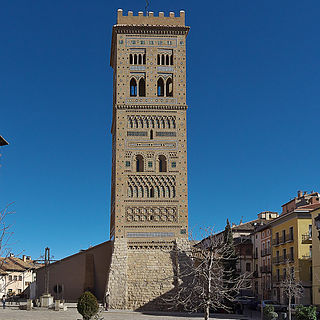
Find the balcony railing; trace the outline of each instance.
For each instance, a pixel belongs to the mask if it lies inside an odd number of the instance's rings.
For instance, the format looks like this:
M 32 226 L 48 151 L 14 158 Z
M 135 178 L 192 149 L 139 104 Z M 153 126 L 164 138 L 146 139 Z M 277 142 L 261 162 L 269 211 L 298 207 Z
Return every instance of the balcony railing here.
M 274 238 L 272 242 L 274 246 L 275 246 L 286 243 L 286 242 L 290 242 L 294 240 L 292 234 L 288 234 L 286 235 L 284 236 L 286 237 L 280 236 L 278 237 L 280 238 Z
M 263 257 L 267 255 L 270 255 L 271 253 L 271 248 L 264 248 L 266 249 L 262 249 L 261 252 L 261 256 Z
M 262 266 L 260 267 L 261 273 L 271 273 L 271 266 L 269 265 L 264 265 L 266 266 Z
M 308 244 L 312 243 L 312 236 L 309 232 L 307 233 L 302 235 L 302 243 L 304 244 Z
M 312 258 L 312 256 L 309 252 L 309 254 L 302 255 L 302 259 L 307 260 L 308 260 Z
M 292 262 L 294 261 L 294 257 L 287 255 L 286 256 L 282 256 L 274 257 L 273 259 L 273 263 L 276 264 L 282 264 L 288 262 Z

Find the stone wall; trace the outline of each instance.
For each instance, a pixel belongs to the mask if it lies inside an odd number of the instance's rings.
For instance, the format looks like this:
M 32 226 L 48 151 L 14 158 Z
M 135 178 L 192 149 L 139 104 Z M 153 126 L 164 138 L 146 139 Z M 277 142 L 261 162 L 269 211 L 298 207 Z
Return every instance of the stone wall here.
M 162 310 L 168 307 L 167 297 L 169 297 L 177 281 L 177 271 L 182 262 L 188 255 L 180 252 L 185 251 L 189 252 L 189 242 L 185 239 L 180 239 L 170 242 L 140 243 L 127 243 L 125 239 L 116 239 L 114 243 L 114 249 L 109 277 L 108 289 L 110 292 L 110 309 L 156 310 Z M 173 249 L 178 248 L 178 253 L 179 254 Z

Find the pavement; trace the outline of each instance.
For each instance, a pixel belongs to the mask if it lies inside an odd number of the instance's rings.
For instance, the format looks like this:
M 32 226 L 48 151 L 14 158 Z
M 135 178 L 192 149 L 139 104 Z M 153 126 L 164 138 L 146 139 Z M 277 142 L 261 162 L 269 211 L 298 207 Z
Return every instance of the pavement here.
M 70 308 L 66 311 L 62 311 L 44 310 L 40 308 L 36 308 L 30 311 L 20 310 L 17 308 L 8 308 L 4 309 L 0 309 L 0 319 L 3 320 L 82 320 L 82 317 L 75 308 Z M 156 320 L 199 320 L 203 319 L 203 314 L 190 314 L 180 313 L 158 312 L 140 312 L 117 310 L 112 310 L 107 312 L 105 311 L 101 312 L 99 320 Z M 249 319 L 259 319 L 251 314 L 243 315 L 215 314 L 210 316 L 210 319 L 220 319 L 231 320 L 238 319 L 242 320 Z

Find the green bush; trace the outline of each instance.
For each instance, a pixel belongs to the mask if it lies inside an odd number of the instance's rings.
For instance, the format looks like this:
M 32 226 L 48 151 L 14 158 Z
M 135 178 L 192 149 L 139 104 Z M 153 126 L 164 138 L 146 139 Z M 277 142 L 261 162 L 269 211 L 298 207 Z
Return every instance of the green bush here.
M 77 307 L 78 312 L 82 315 L 84 320 L 89 320 L 98 312 L 99 306 L 96 298 L 91 292 L 87 291 L 80 296 L 78 300 Z
M 301 306 L 303 305 L 296 307 L 296 319 L 299 320 L 315 320 L 317 319 L 316 314 L 316 307 L 312 306 Z
M 266 305 L 263 310 L 263 318 L 266 320 L 270 320 L 274 319 L 278 317 L 278 314 L 274 311 L 274 307 L 271 305 Z

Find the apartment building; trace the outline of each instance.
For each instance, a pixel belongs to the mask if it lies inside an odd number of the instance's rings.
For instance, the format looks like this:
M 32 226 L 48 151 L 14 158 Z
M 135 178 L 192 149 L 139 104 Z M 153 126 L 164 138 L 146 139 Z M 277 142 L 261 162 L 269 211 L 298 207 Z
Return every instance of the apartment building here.
M 30 256 L 23 255 L 22 258 L 15 257 L 12 253 L 9 257 L 0 257 L 0 295 L 5 295 L 10 296 L 15 295 L 19 295 L 23 294 L 24 296 L 29 297 L 29 289 L 30 284 L 36 280 L 36 275 L 35 270 L 43 265 L 37 263 L 32 260 Z
M 313 248 L 312 255 L 312 290 L 313 304 L 318 306 L 319 308 L 320 306 L 320 208 L 314 209 L 316 210 L 311 211 L 312 225 L 312 244 Z
M 265 224 L 257 226 L 252 234 L 252 240 L 254 253 L 253 260 L 254 268 L 253 281 L 252 288 L 253 286 L 254 295 L 260 299 L 271 299 L 271 231 L 268 223 L 279 216 L 278 212 L 265 211 L 258 214 L 258 217 L 265 220 Z
M 312 304 L 312 221 L 310 212 L 315 208 L 320 207 L 319 203 L 315 203 L 310 205 L 300 206 L 292 211 L 287 212 L 286 209 L 279 217 L 270 223 L 272 238 L 272 265 L 273 299 L 283 303 L 287 302 L 281 287 L 281 281 L 285 278 L 287 270 L 288 263 L 291 271 L 295 276 L 297 280 L 301 282 L 303 287 L 303 295 L 294 303 L 307 304 Z

